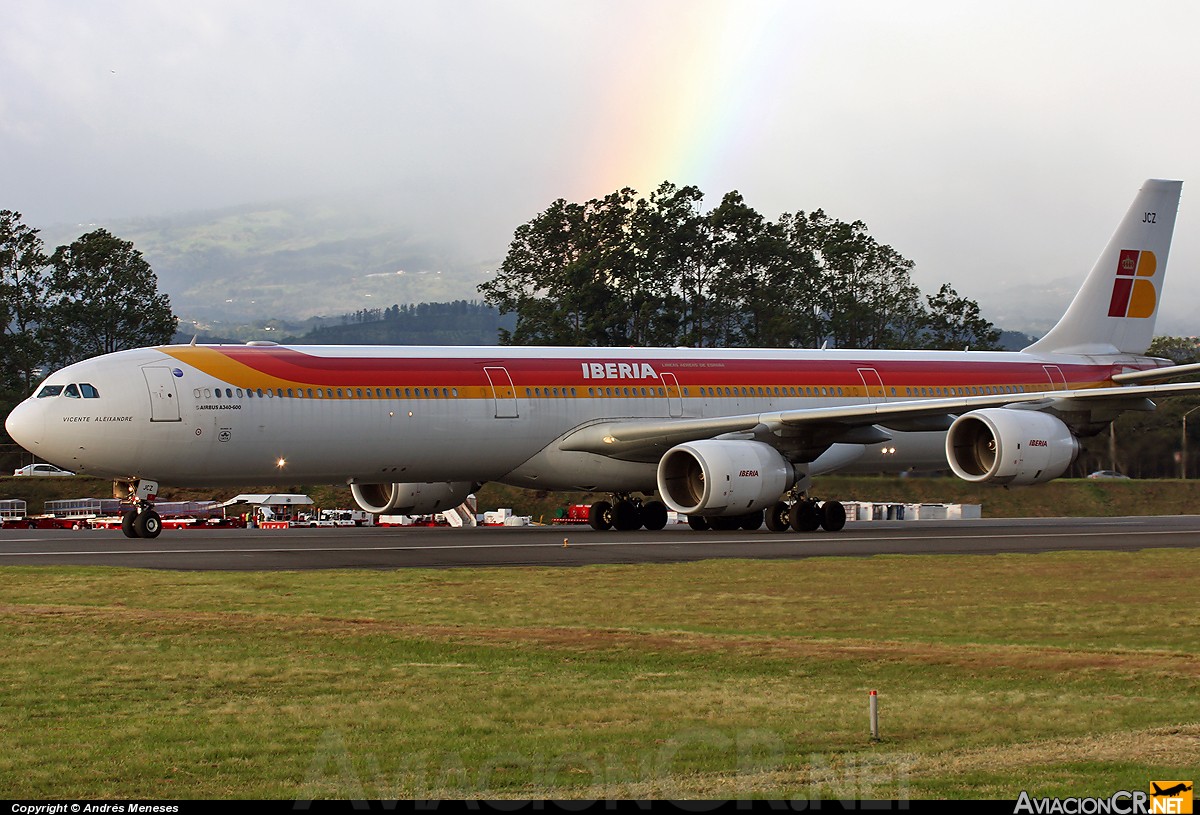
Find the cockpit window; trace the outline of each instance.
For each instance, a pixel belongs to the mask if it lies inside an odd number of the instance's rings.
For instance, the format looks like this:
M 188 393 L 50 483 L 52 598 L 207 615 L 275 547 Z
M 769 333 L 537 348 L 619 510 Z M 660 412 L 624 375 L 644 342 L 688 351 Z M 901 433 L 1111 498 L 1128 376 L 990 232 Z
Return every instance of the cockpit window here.
M 65 387 L 64 394 L 66 397 L 78 399 L 82 397 L 76 384 L 71 384 Z
M 81 392 L 84 398 L 99 398 L 99 393 L 95 387 L 86 383 L 81 383 L 79 386 Z
M 37 395 L 37 398 L 55 397 L 61 394 L 64 386 L 58 385 L 46 385 L 41 389 Z

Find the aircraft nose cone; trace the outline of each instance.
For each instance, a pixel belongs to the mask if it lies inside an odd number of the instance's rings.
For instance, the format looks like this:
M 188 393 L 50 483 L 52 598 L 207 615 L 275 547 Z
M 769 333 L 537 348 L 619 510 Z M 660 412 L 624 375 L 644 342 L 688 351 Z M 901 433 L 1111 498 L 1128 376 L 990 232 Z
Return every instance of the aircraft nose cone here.
M 44 436 L 45 426 L 45 413 L 31 400 L 26 400 L 15 407 L 5 421 L 5 428 L 10 437 L 16 442 L 30 452 L 35 452 Z

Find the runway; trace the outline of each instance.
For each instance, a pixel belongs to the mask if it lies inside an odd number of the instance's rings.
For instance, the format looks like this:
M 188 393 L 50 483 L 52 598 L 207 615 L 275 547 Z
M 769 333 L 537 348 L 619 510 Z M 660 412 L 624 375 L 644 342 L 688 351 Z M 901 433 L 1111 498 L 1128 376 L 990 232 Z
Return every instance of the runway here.
M 456 529 L 444 528 L 390 528 L 166 531 L 154 540 L 127 539 L 118 531 L 0 530 L 0 565 L 94 565 L 170 570 L 276 570 L 552 566 L 683 562 L 717 558 L 798 559 L 818 557 L 932 554 L 982 555 L 1060 551 L 1131 551 L 1160 547 L 1200 548 L 1200 516 L 1069 519 L 1005 519 L 958 521 L 853 522 L 841 533 L 695 532 L 683 525 L 658 532 L 597 532 L 585 526 Z

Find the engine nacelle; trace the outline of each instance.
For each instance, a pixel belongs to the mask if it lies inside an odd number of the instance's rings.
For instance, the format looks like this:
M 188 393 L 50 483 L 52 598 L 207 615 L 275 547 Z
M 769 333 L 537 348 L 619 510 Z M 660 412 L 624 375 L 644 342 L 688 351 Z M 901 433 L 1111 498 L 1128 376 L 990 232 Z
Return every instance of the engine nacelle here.
M 1078 440 L 1064 423 L 1052 415 L 1040 412 L 999 408 L 988 408 L 965 413 L 953 422 L 946 436 L 946 451 L 948 462 L 956 476 L 970 482 L 1009 485 L 1027 485 L 1049 481 L 1062 475 L 1074 460 L 1080 449 Z
M 355 501 L 362 510 L 375 514 L 426 515 L 451 509 L 462 503 L 476 486 L 470 482 L 443 482 L 432 483 L 351 484 L 351 490 Z
M 657 470 L 657 485 L 663 501 L 674 511 L 690 515 L 723 516 L 741 515 L 773 506 L 796 481 L 795 467 L 774 448 L 764 443 L 752 441 L 701 440 L 675 446 L 662 457 Z

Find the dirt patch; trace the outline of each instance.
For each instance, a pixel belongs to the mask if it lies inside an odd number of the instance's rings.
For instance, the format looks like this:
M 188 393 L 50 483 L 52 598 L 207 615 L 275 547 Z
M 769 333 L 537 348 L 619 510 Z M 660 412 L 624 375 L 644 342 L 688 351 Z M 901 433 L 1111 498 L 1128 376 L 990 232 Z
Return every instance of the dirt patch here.
M 1164 766 L 1185 765 L 1200 766 L 1200 723 L 1183 726 L 1132 731 L 1107 732 L 1101 735 L 1078 738 L 1044 740 L 927 756 L 913 756 L 909 768 L 912 774 L 928 777 L 953 777 L 979 771 L 1005 773 L 1020 769 L 1059 764 L 1068 756 L 1072 761 L 1107 763 L 1139 763 Z
M 283 615 L 246 612 L 205 612 L 109 607 L 19 605 L 0 605 L 0 615 L 18 621 L 32 617 L 134 624 L 166 633 L 193 627 L 281 631 L 331 637 L 381 636 L 479 646 L 523 647 L 528 645 L 580 652 L 621 651 L 686 654 L 709 653 L 747 659 L 874 662 L 881 661 L 953 666 L 984 673 L 1002 669 L 1050 673 L 1095 671 L 1200 678 L 1200 655 L 1158 650 L 1090 650 L 1047 647 L 862 640 L 722 635 L 680 631 L 640 631 L 581 627 L 448 625 L 414 624 L 373 619 Z

